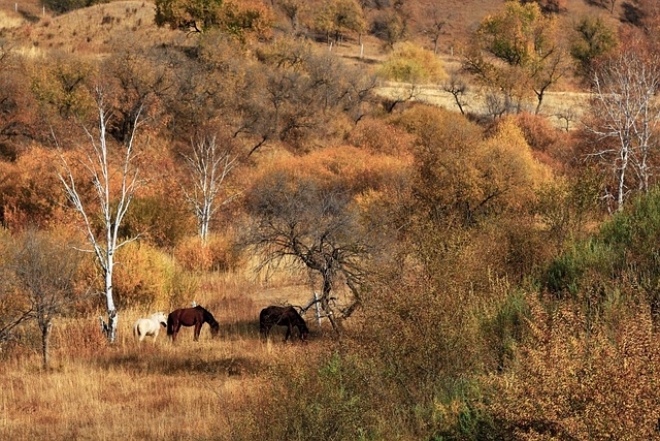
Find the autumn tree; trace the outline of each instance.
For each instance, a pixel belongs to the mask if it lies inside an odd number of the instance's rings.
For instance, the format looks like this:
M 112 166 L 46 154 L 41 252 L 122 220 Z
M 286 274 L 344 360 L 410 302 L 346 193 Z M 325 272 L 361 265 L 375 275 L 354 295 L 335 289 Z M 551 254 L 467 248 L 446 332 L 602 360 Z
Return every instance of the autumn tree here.
M 363 10 L 356 0 L 326 0 L 315 16 L 315 27 L 328 36 L 328 41 L 332 35 L 336 43 L 339 43 L 340 37 L 347 32 L 354 32 L 361 36 L 366 30 L 366 23 Z
M 376 15 L 372 22 L 370 31 L 375 36 L 382 40 L 388 49 L 392 49 L 395 44 L 404 40 L 408 32 L 408 27 L 407 22 L 402 15 L 392 10 L 387 10 Z
M 103 275 L 104 281 L 104 292 L 108 317 L 107 323 L 100 318 L 103 332 L 112 344 L 116 339 L 118 315 L 113 296 L 113 272 L 115 264 L 115 254 L 119 248 L 137 239 L 137 236 L 125 238 L 120 236 L 121 226 L 130 205 L 141 182 L 139 178 L 135 136 L 142 115 L 138 112 L 132 124 L 133 131 L 127 142 L 116 147 L 111 144 L 107 133 L 110 117 L 107 112 L 103 87 L 96 86 L 95 93 L 98 115 L 97 130 L 93 132 L 85 129 L 89 144 L 82 152 L 80 162 L 77 166 L 83 170 L 84 176 L 75 175 L 75 168 L 65 151 L 60 154 L 62 169 L 58 175 L 71 204 L 81 217 L 83 231 L 91 248 L 83 250 L 94 255 Z M 93 195 L 91 200 L 87 199 L 85 193 L 81 191 L 85 182 L 91 182 Z
M 254 247 L 261 255 L 262 267 L 276 267 L 281 264 L 292 263 L 306 268 L 321 279 L 320 306 L 336 331 L 339 325 L 337 320 L 349 315 L 358 304 L 363 273 L 361 263 L 369 251 L 368 238 L 360 223 L 360 219 L 351 189 L 346 187 L 340 182 L 316 179 L 311 176 L 302 176 L 292 170 L 275 170 L 266 176 L 246 194 L 246 210 L 254 220 L 245 239 L 245 244 Z M 352 302 L 343 312 L 335 310 L 331 299 L 341 281 L 349 287 L 354 296 Z
M 398 123 L 416 136 L 417 147 L 415 153 L 417 172 L 412 194 L 417 202 L 415 209 L 425 211 L 425 216 L 438 227 L 443 225 L 461 228 L 467 228 L 477 225 L 492 214 L 519 209 L 524 200 L 531 201 L 534 196 L 532 188 L 547 178 L 547 171 L 532 158 L 531 151 L 519 129 L 508 119 L 504 120 L 490 137 L 486 137 L 478 127 L 461 116 L 424 107 L 419 107 L 406 112 L 398 119 Z
M 26 231 L 18 240 L 15 249 L 14 266 L 13 270 L 16 286 L 27 300 L 25 313 L 31 320 L 35 320 L 41 333 L 43 368 L 49 368 L 49 346 L 53 320 L 65 313 L 77 301 L 75 290 L 76 275 L 81 259 L 81 255 L 75 251 L 73 243 L 69 244 L 65 241 L 59 241 L 47 232 L 40 232 L 31 229 Z
M 0 43 L 0 157 L 11 160 L 16 158 L 19 141 L 36 137 L 36 131 L 33 124 L 36 112 L 32 94 L 29 89 L 29 82 L 25 82 L 25 66 L 11 48 L 4 44 Z
M 459 72 L 454 71 L 450 73 L 448 77 L 440 86 L 442 90 L 451 94 L 461 114 L 465 115 L 465 110 L 468 104 L 467 98 L 469 89 L 468 84 Z
M 394 49 L 378 70 L 378 74 L 386 79 L 400 82 L 417 83 L 432 83 L 442 81 L 446 76 L 442 64 L 433 53 L 412 43 L 401 43 L 394 46 Z
M 439 40 L 445 30 L 448 23 L 448 18 L 445 14 L 442 7 L 437 2 L 431 2 L 423 7 L 422 26 L 421 33 L 432 43 L 432 52 L 437 55 Z
M 198 33 L 204 33 L 212 29 L 217 29 L 243 39 L 246 33 L 251 33 L 260 38 L 269 38 L 273 19 L 271 10 L 264 3 L 257 1 L 248 1 L 238 2 L 230 0 L 157 0 L 155 21 L 158 26 L 168 26 L 173 29 L 178 29 Z
M 340 58 L 329 52 L 317 53 L 300 49 L 295 45 L 278 46 L 274 52 L 258 52 L 263 65 L 251 66 L 249 73 L 251 86 L 240 100 L 239 110 L 243 123 L 242 133 L 252 141 L 250 155 L 270 141 L 279 141 L 294 150 L 309 148 L 313 140 L 322 141 L 341 124 L 347 123 L 347 117 L 359 119 L 374 90 L 375 83 L 365 70 L 350 68 L 343 63 Z
M 463 61 L 464 68 L 478 78 L 481 83 L 495 90 L 500 90 L 504 99 L 503 112 L 521 111 L 524 100 L 534 90 L 537 100 L 537 113 L 541 106 L 545 91 L 559 80 L 563 73 L 563 52 L 558 43 L 555 31 L 555 19 L 543 16 L 537 3 L 522 4 L 512 1 L 505 4 L 502 11 L 483 20 L 473 36 Z
M 221 22 L 223 0 L 156 0 L 156 10 L 155 21 L 158 26 L 168 25 L 173 29 L 191 30 L 201 33 L 211 28 L 220 26 Z
M 218 30 L 201 34 L 190 54 L 185 54 L 178 51 L 169 51 L 160 55 L 164 58 L 160 63 L 170 65 L 170 89 L 165 93 L 163 107 L 168 113 L 167 128 L 172 137 L 178 142 L 188 145 L 190 139 L 225 130 L 236 136 L 244 132 L 243 114 L 238 110 L 244 100 L 248 100 L 255 84 L 250 84 L 251 80 L 246 74 L 252 63 L 245 55 L 239 44 Z
M 90 78 L 94 70 L 92 66 L 85 60 L 64 54 L 56 54 L 55 56 L 45 61 L 38 63 L 33 67 L 35 71 L 32 76 L 32 91 L 47 113 L 47 119 L 54 120 L 58 117 L 63 119 L 82 118 L 87 114 L 92 102 L 85 86 L 86 81 Z
M 16 249 L 14 238 L 4 229 L 0 229 L 0 348 L 2 348 L 10 341 L 14 339 L 14 334 L 18 327 L 30 319 L 30 310 L 25 298 L 17 290 L 14 281 L 14 249 Z
M 574 31 L 575 31 L 570 48 L 570 52 L 577 64 L 576 69 L 577 73 L 586 80 L 591 81 L 595 64 L 598 59 L 606 55 L 614 49 L 617 43 L 617 39 L 613 30 L 606 25 L 601 17 L 584 17 L 575 26 Z
M 111 56 L 105 59 L 101 69 L 108 92 L 106 94 L 106 104 L 113 118 L 107 132 L 120 142 L 124 143 L 128 141 L 135 129 L 133 125 L 137 119 L 137 114 L 141 113 L 142 117 L 154 120 L 161 111 L 161 103 L 170 91 L 173 82 L 170 76 L 171 69 L 164 63 L 160 54 L 157 50 L 147 49 L 139 42 L 132 39 L 126 39 L 120 43 Z
M 302 0 L 279 0 L 278 5 L 288 19 L 290 23 L 292 32 L 294 35 L 298 33 L 301 11 L 304 10 L 305 4 Z

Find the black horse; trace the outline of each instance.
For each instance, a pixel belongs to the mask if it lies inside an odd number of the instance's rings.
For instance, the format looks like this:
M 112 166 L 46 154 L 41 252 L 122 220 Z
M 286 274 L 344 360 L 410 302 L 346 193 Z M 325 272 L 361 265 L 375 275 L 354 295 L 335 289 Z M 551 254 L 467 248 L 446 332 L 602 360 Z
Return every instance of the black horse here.
M 178 309 L 170 313 L 167 320 L 167 335 L 171 337 L 173 342 L 174 342 L 181 326 L 194 326 L 194 341 L 198 341 L 202 326 L 204 323 L 208 323 L 210 327 L 212 337 L 214 337 L 218 334 L 219 328 L 219 324 L 208 310 L 200 306 L 196 306 L 191 308 Z
M 286 342 L 290 336 L 293 340 L 293 327 L 298 328 L 299 334 L 301 341 L 305 341 L 310 333 L 304 320 L 293 306 L 286 307 L 274 306 L 270 306 L 260 311 L 260 331 L 262 336 L 267 339 L 270 330 L 274 325 L 286 326 L 287 330 L 284 341 Z

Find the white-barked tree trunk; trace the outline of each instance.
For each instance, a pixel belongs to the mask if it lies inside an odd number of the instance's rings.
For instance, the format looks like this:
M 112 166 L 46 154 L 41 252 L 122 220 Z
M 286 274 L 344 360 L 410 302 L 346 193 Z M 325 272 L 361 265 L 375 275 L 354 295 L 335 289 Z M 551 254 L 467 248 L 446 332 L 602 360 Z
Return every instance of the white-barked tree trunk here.
M 127 238 L 119 238 L 120 227 L 140 182 L 138 178 L 137 155 L 134 147 L 136 131 L 141 121 L 141 112 L 137 112 L 130 137 L 122 146 L 121 157 L 117 159 L 118 164 L 114 168 L 108 145 L 106 132 L 109 116 L 104 106 L 103 90 L 98 86 L 95 91 L 98 114 L 98 133 L 92 133 L 85 127 L 85 132 L 89 139 L 81 164 L 86 173 L 82 176 L 74 176 L 73 168 L 60 148 L 62 168 L 58 175 L 68 197 L 82 219 L 84 232 L 92 249 L 81 250 L 94 253 L 96 260 L 101 268 L 104 279 L 104 291 L 108 321 L 106 322 L 100 317 L 101 327 L 109 342 L 113 343 L 116 339 L 118 319 L 118 315 L 113 296 L 113 271 L 115 263 L 115 253 L 122 246 L 137 239 L 138 235 Z M 99 216 L 103 222 L 101 231 L 97 233 L 90 218 L 92 205 L 82 199 L 75 183 L 84 180 L 91 180 L 99 207 Z M 115 180 L 114 173 L 119 173 L 118 186 L 111 185 Z

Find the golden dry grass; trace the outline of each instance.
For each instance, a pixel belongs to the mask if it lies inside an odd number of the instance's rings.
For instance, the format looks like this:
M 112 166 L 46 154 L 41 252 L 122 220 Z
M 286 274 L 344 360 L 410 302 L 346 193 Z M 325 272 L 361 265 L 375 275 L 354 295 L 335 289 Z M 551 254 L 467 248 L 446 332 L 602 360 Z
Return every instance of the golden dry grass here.
M 300 357 L 308 357 L 324 345 L 324 338 L 310 317 L 306 317 L 314 336 L 307 345 L 282 343 L 284 328 L 275 328 L 268 343 L 261 341 L 258 330 L 258 313 L 263 305 L 274 303 L 295 303 L 303 299 L 304 288 L 276 286 L 218 278 L 206 278 L 202 283 L 204 289 L 197 301 L 210 309 L 221 324 L 220 338 L 212 339 L 207 326 L 203 328 L 199 342 L 193 342 L 192 328 L 183 328 L 174 344 L 163 329 L 155 342 L 149 337 L 139 345 L 132 339 L 131 326 L 134 320 L 151 312 L 134 309 L 120 311 L 119 340 L 110 347 L 101 339 L 96 316 L 58 321 L 53 329 L 51 369 L 44 372 L 37 349 L 18 349 L 0 364 L 0 439 L 27 440 L 95 440 L 230 439 L 235 422 L 243 408 L 258 397 L 270 368 L 276 363 L 295 364 Z

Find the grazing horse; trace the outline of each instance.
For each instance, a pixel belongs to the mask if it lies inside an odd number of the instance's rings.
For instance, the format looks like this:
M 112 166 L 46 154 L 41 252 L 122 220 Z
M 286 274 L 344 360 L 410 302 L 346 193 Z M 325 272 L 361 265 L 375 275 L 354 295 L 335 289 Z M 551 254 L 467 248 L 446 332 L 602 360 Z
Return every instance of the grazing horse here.
M 304 320 L 293 306 L 284 307 L 276 306 L 270 306 L 260 311 L 260 332 L 263 337 L 267 339 L 271 327 L 275 325 L 286 326 L 287 330 L 284 341 L 286 342 L 290 336 L 293 341 L 293 327 L 298 328 L 300 340 L 305 341 L 309 335 L 309 331 Z
M 139 343 L 143 341 L 145 337 L 149 336 L 153 337 L 153 341 L 155 342 L 161 326 L 166 327 L 167 325 L 167 318 L 164 312 L 158 312 L 153 314 L 148 318 L 141 318 L 136 321 L 133 326 L 133 334 Z
M 171 337 L 174 343 L 181 326 L 194 326 L 194 341 L 198 341 L 203 323 L 208 323 L 211 329 L 211 334 L 214 338 L 218 334 L 219 328 L 219 324 L 210 312 L 201 306 L 198 305 L 191 308 L 177 309 L 169 314 L 167 320 L 167 335 Z

